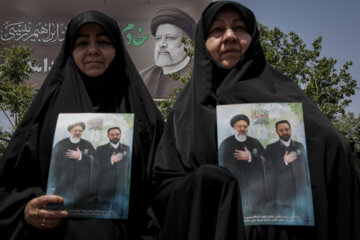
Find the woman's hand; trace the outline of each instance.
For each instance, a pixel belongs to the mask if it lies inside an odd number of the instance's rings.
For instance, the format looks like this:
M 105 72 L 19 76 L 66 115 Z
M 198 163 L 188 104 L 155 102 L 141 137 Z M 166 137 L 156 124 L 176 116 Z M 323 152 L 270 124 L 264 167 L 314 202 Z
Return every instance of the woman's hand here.
M 68 215 L 67 211 L 48 210 L 44 208 L 48 204 L 60 204 L 63 202 L 63 198 L 59 196 L 53 195 L 45 195 L 35 198 L 28 202 L 25 208 L 24 213 L 24 217 L 26 222 L 32 226 L 37 228 L 41 228 L 48 229 L 53 228 L 57 226 L 61 223 L 61 219 L 67 217 Z

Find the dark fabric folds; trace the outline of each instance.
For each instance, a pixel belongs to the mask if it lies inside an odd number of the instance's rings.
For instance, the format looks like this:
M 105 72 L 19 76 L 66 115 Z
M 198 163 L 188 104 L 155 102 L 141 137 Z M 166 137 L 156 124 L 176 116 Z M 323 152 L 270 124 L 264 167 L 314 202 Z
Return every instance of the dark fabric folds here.
M 168 118 L 163 136 L 160 141 L 155 159 L 153 181 L 155 188 L 153 206 L 163 228 L 161 239 L 198 239 L 214 239 L 218 240 L 235 239 L 280 239 L 284 240 L 307 239 L 360 239 L 360 185 L 358 167 L 352 157 L 350 148 L 344 139 L 329 121 L 295 83 L 274 69 L 266 63 L 259 39 L 259 33 L 253 13 L 245 7 L 235 2 L 219 1 L 210 4 L 204 11 L 197 25 L 195 47 L 195 59 L 192 77 L 180 96 Z M 301 102 L 303 106 L 307 148 L 315 217 L 315 227 L 289 226 L 243 226 L 239 187 L 230 173 L 218 165 L 216 121 L 216 105 L 248 103 L 270 103 L 273 102 Z M 241 14 L 247 25 L 247 31 L 252 37 L 252 43 L 236 66 L 231 69 L 224 69 L 213 62 L 205 47 L 207 32 L 215 15 L 225 6 L 229 6 Z M 232 232 L 234 235 L 226 235 L 226 231 Z M 207 231 L 202 230 L 205 225 Z
M 64 43 L 60 52 L 52 68 L 29 109 L 13 136 L 11 141 L 0 162 L 0 230 L 2 239 L 139 239 L 146 234 L 145 230 L 149 220 L 145 212 L 148 207 L 149 181 L 150 173 L 156 147 L 163 129 L 163 121 L 161 115 L 152 100 L 145 86 L 125 48 L 117 22 L 105 15 L 96 11 L 87 11 L 72 19 L 68 26 Z M 44 194 L 46 188 L 51 151 L 56 122 L 59 113 L 82 113 L 80 112 L 127 113 L 135 113 L 131 182 L 129 220 L 71 219 L 65 219 L 59 227 L 51 230 L 38 230 L 27 225 L 23 218 L 25 205 L 33 198 Z M 103 75 L 95 79 L 88 78 L 78 70 L 72 57 L 72 48 L 77 30 L 86 23 L 97 23 L 102 27 L 111 39 L 116 50 L 116 55 L 112 63 Z

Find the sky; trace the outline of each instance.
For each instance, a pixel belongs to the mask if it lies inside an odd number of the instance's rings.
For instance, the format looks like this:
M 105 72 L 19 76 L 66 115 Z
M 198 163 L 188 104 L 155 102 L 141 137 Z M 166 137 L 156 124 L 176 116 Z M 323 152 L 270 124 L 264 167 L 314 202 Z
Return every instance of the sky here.
M 236 0 L 240 3 L 252 10 L 260 23 L 271 28 L 278 26 L 283 33 L 295 32 L 304 41 L 308 48 L 312 49 L 312 42 L 320 36 L 322 37 L 322 47 L 321 56 L 328 57 L 332 57 L 338 60 L 337 68 L 339 68 L 347 61 L 352 60 L 353 64 L 348 71 L 357 82 L 360 88 L 360 14 L 360 0 L 345 0 L 343 1 L 335 0 L 248 0 Z M 356 90 L 356 95 L 350 98 L 352 102 L 346 110 L 360 115 L 360 91 Z

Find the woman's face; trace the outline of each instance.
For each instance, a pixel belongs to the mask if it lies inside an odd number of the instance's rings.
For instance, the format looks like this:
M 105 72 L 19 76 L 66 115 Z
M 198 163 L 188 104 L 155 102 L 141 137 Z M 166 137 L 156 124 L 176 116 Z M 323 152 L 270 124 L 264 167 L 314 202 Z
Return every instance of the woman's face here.
M 83 25 L 77 32 L 76 37 L 74 44 L 73 51 L 73 57 L 76 65 L 83 73 L 89 77 L 97 77 L 102 75 L 107 69 L 113 60 L 116 52 L 112 42 L 103 29 L 100 25 L 93 23 Z
M 227 8 L 220 11 L 215 17 L 211 25 L 207 36 L 206 43 L 206 47 L 213 60 L 217 63 L 226 68 L 231 68 L 235 66 L 248 48 L 251 42 L 252 38 L 247 31 L 247 27 L 241 16 L 237 11 Z

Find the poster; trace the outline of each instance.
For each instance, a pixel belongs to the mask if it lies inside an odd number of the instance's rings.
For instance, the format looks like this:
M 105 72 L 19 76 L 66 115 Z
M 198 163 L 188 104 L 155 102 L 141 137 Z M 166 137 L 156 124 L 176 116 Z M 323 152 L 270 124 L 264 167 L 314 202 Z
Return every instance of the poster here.
M 217 124 L 219 159 L 219 164 L 229 169 L 238 181 L 241 195 L 244 220 L 245 225 L 302 225 L 309 226 L 314 225 L 314 218 L 312 197 L 307 155 L 302 103 L 252 103 L 251 104 L 217 105 Z
M 67 210 L 70 217 L 104 218 L 113 219 L 127 219 L 128 215 L 129 205 L 132 152 L 134 118 L 134 114 L 120 114 L 79 113 L 75 114 L 59 114 L 56 127 L 53 144 L 47 189 L 46 194 L 52 194 L 61 196 L 65 199 L 62 205 L 48 205 L 47 209 L 56 209 Z

